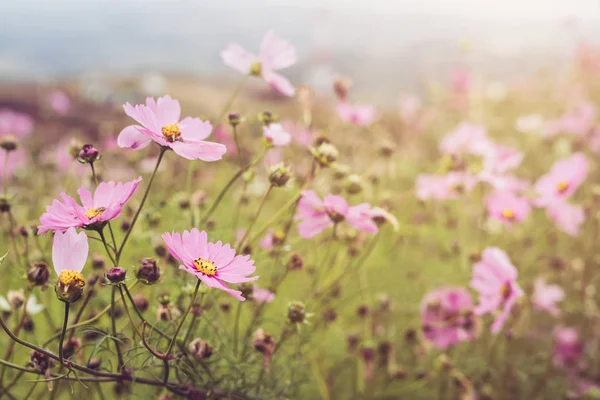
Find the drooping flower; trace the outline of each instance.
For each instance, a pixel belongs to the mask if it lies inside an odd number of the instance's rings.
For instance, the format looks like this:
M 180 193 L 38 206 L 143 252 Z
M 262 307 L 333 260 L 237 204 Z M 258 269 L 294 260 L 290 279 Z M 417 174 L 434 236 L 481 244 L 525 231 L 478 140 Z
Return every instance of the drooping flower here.
M 322 200 L 312 191 L 303 191 L 298 206 L 298 212 L 294 219 L 298 220 L 302 220 L 298 226 L 298 231 L 301 237 L 307 239 L 311 238 L 321 232 L 325 229 L 345 220 L 351 226 L 357 230 L 371 233 L 375 233 L 379 230 L 371 218 L 369 211 L 371 207 L 368 203 L 364 203 L 350 207 L 345 199 L 339 196 L 333 195 L 328 195 Z
M 293 96 L 295 93 L 295 88 L 287 79 L 274 71 L 288 68 L 297 62 L 297 56 L 294 47 L 286 41 L 277 37 L 273 31 L 269 31 L 263 38 L 261 43 L 259 56 L 252 54 L 239 45 L 234 43 L 230 44 L 220 54 L 223 61 L 226 65 L 242 73 L 260 77 L 278 92 L 287 96 Z
M 537 278 L 534 283 L 534 291 L 532 297 L 533 304 L 536 309 L 547 312 L 554 316 L 557 316 L 561 313 L 556 304 L 564 299 L 564 292 L 560 286 L 551 284 L 547 284 L 543 278 Z
M 579 234 L 580 228 L 586 218 L 585 213 L 582 207 L 577 205 L 572 204 L 566 201 L 555 201 L 547 205 L 546 212 L 548 216 L 557 226 L 561 230 L 571 236 L 578 236 Z
M 53 111 L 62 116 L 66 115 L 70 111 L 71 107 L 71 101 L 68 95 L 63 91 L 58 89 L 51 92 L 48 96 L 48 100 L 49 104 Z
M 375 107 L 370 104 L 350 104 L 346 102 L 339 102 L 336 107 L 336 111 L 341 120 L 355 124 L 359 126 L 370 126 L 377 118 L 377 113 Z
M 204 141 L 213 132 L 211 123 L 197 118 L 187 117 L 180 120 L 181 114 L 181 107 L 178 101 L 167 95 L 156 100 L 151 97 L 147 97 L 145 106 L 140 104 L 133 106 L 127 103 L 123 106 L 125 113 L 140 125 L 131 125 L 124 128 L 120 133 L 118 139 L 118 145 L 122 148 L 140 149 L 146 147 L 152 140 L 163 147 L 167 147 L 184 158 L 192 160 L 199 159 L 205 161 L 216 161 L 221 159 L 227 150 L 224 144 Z
M 527 198 L 520 197 L 509 191 L 494 191 L 486 200 L 486 206 L 490 218 L 498 220 L 509 226 L 515 223 L 519 223 L 526 219 L 532 209 Z
M 81 187 L 78 191 L 82 205 L 77 204 L 73 198 L 64 193 L 60 194 L 63 201 L 54 200 L 52 204 L 46 208 L 46 212 L 40 217 L 40 224 L 38 228 L 38 234 L 44 234 L 50 230 L 63 232 L 71 227 L 88 229 L 100 226 L 104 223 L 118 217 L 121 213 L 124 206 L 129 200 L 137 188 L 142 178 L 136 179 L 126 183 L 100 182 L 93 195 L 85 188 Z
M 72 227 L 63 232 L 58 231 L 55 233 L 52 250 L 52 259 L 54 268 L 58 276 L 58 280 L 56 286 L 56 292 L 60 299 L 69 302 L 74 302 L 80 298 L 85 285 L 85 281 L 81 272 L 85 265 L 88 256 L 89 248 L 87 235 L 83 232 L 77 233 L 75 228 Z
M 279 147 L 288 145 L 291 141 L 291 135 L 285 130 L 281 124 L 277 123 L 272 123 L 267 126 L 263 126 L 263 136 L 268 146 L 274 146 Z
M 518 271 L 512 264 L 506 253 L 501 249 L 493 247 L 489 247 L 483 251 L 481 261 L 475 264 L 470 286 L 479 293 L 479 303 L 474 312 L 478 315 L 499 311 L 492 325 L 491 331 L 495 334 L 501 330 L 511 311 L 518 298 L 522 296 L 523 292 L 517 282 Z
M 209 287 L 223 290 L 241 301 L 246 299 L 241 295 L 241 291 L 230 289 L 225 282 L 234 284 L 258 280 L 258 276 L 249 277 L 255 270 L 254 261 L 247 255 L 236 255 L 235 250 L 231 248 L 229 244 L 223 245 L 221 241 L 214 243 L 208 242 L 206 233 L 195 228 L 190 231 L 185 231 L 181 234 L 175 232 L 162 234 L 162 237 L 171 255 L 182 263 L 179 268 L 195 276 Z
M 549 172 L 538 179 L 534 187 L 539 197 L 535 203 L 539 206 L 545 206 L 551 203 L 564 200 L 572 196 L 587 177 L 588 165 L 587 159 L 583 153 L 575 153 L 572 156 L 556 161 Z
M 29 115 L 8 109 L 2 109 L 0 112 L 0 136 L 11 135 L 17 137 L 25 137 L 32 133 L 34 126 L 33 119 Z
M 470 293 L 465 288 L 443 287 L 427 293 L 421 304 L 421 308 L 422 330 L 425 337 L 435 345 L 438 349 L 445 349 L 460 342 L 472 340 L 476 335 L 477 327 L 476 318 L 473 311 L 473 305 Z

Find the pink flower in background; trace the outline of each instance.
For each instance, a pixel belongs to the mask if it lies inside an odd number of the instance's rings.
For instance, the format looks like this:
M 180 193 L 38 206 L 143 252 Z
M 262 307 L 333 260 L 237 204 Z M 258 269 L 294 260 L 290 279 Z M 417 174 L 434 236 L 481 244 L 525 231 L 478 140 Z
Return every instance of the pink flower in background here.
M 102 146 L 105 151 L 113 151 L 119 149 L 118 141 L 118 137 L 110 136 L 108 137 L 103 138 L 102 142 Z
M 6 175 L 7 182 L 11 180 L 17 170 L 27 164 L 29 157 L 27 152 L 21 148 L 17 148 L 16 150 L 10 152 L 6 152 L 2 151 L 0 158 L 0 177 L 3 181 Z M 5 157 L 8 157 L 8 163 L 5 163 Z
M 521 163 L 524 157 L 523 153 L 504 146 L 491 143 L 483 150 L 484 172 L 488 174 L 493 174 L 502 175 L 518 167 Z
M 548 204 L 546 208 L 546 212 L 549 218 L 564 232 L 571 236 L 578 236 L 580 232 L 580 228 L 586 218 L 585 213 L 582 207 L 577 205 L 574 205 L 566 201 L 555 201 L 555 202 Z
M 75 147 L 75 140 L 71 138 L 64 138 L 55 147 L 45 154 L 45 162 L 54 163 L 58 171 L 66 174 L 71 173 L 78 177 L 83 177 L 89 168 L 88 166 L 80 163 L 75 159 L 71 153 L 71 148 Z
M 272 249 L 273 247 L 273 233 L 274 233 L 273 229 L 269 229 L 259 243 L 259 246 L 263 249 Z
M 426 200 L 430 199 L 437 200 L 443 200 L 456 199 L 462 194 L 471 191 L 477 182 L 477 180 L 472 174 L 461 172 L 451 172 L 445 175 L 440 175 L 422 174 L 417 177 L 416 188 L 416 197 L 421 200 Z
M 499 248 L 489 247 L 483 251 L 481 261 L 475 264 L 470 286 L 479 293 L 479 303 L 475 310 L 476 315 L 481 315 L 498 311 L 498 313 L 492 325 L 491 332 L 496 334 L 501 330 L 510 314 L 512 308 L 516 302 L 524 293 L 517 283 L 517 279 L 518 271 L 512 264 L 506 253 Z
M 278 92 L 287 96 L 293 96 L 295 93 L 295 88 L 287 79 L 274 71 L 288 68 L 297 62 L 297 56 L 294 47 L 286 41 L 276 36 L 273 31 L 269 31 L 264 37 L 261 43 L 259 57 L 247 51 L 239 45 L 234 43 L 228 45 L 220 54 L 223 61 L 226 65 L 242 73 L 260 77 Z
M 80 273 L 84 267 L 88 256 L 89 248 L 87 235 L 83 232 L 77 233 L 75 228 L 71 227 L 64 232 L 57 231 L 54 236 L 52 251 L 52 259 L 55 272 L 60 276 L 63 271 L 75 271 Z
M 124 128 L 120 133 L 118 139 L 118 145 L 122 148 L 140 149 L 145 147 L 152 141 L 164 147 L 168 147 L 184 158 L 192 160 L 199 159 L 205 161 L 216 161 L 221 159 L 227 150 L 224 144 L 204 141 L 212 131 L 212 125 L 207 121 L 203 121 L 198 118 L 186 117 L 180 121 L 181 109 L 179 102 L 166 95 L 155 100 L 149 96 L 146 100 L 146 105 L 139 105 L 133 106 L 127 102 L 123 107 L 127 115 L 137 121 L 141 125 L 131 125 Z
M 524 180 L 512 175 L 491 175 L 481 174 L 477 177 L 483 182 L 488 182 L 495 190 L 502 191 L 509 191 L 515 193 L 523 193 L 529 190 L 531 185 L 528 181 Z
M 267 289 L 257 287 L 259 286 L 254 286 L 253 292 L 252 296 L 253 300 L 259 303 L 269 303 L 273 301 L 275 297 L 275 294 L 269 290 Z
M 470 294 L 465 288 L 442 287 L 428 293 L 424 298 L 421 305 L 422 330 L 425 338 L 432 342 L 438 349 L 445 349 L 460 342 L 472 340 L 476 335 L 477 322 L 473 310 L 472 298 Z
M 596 153 L 600 153 L 600 127 L 596 127 L 589 138 L 589 146 L 592 151 Z
M 328 195 L 322 200 L 312 191 L 303 191 L 298 206 L 298 212 L 294 219 L 298 220 L 302 220 L 298 226 L 298 231 L 301 237 L 307 239 L 311 238 L 329 227 L 346 220 L 349 225 L 358 230 L 371 233 L 377 232 L 377 226 L 372 220 L 369 213 L 370 206 L 366 203 L 360 204 L 351 208 L 343 197 L 332 195 Z
M 482 125 L 472 124 L 468 122 L 463 122 L 454 130 L 446 134 L 441 141 L 439 148 L 443 154 L 476 154 L 481 155 L 485 152 L 490 150 L 491 144 L 487 134 L 486 128 Z
M 537 206 L 545 206 L 551 203 L 564 200 L 572 196 L 577 189 L 587 177 L 588 163 L 587 159 L 583 153 L 575 153 L 569 157 L 556 161 L 549 172 L 538 179 L 534 188 L 539 197 L 536 201 Z
M 291 135 L 285 130 L 281 124 L 277 123 L 272 123 L 267 126 L 263 126 L 263 135 L 265 139 L 268 144 L 276 147 L 288 145 L 291 141 Z
M 457 69 L 452 71 L 450 81 L 453 92 L 460 94 L 465 94 L 469 91 L 472 84 L 471 74 L 465 69 Z
M 422 107 L 422 103 L 419 97 L 415 95 L 410 94 L 399 95 L 398 102 L 400 116 L 404 123 L 408 124 L 412 124 L 415 122 Z
M 71 101 L 68 95 L 63 91 L 58 89 L 51 92 L 48 96 L 48 100 L 49 104 L 53 111 L 59 115 L 63 116 L 67 114 L 71 108 Z
M 579 337 L 577 330 L 575 328 L 567 327 L 559 327 L 554 330 L 554 339 L 555 343 L 553 360 L 555 365 L 565 368 L 575 367 L 583 355 L 584 346 Z
M 77 204 L 73 198 L 64 193 L 60 194 L 64 202 L 55 199 L 52 204 L 46 208 L 46 212 L 40 217 L 40 224 L 38 228 L 38 234 L 44 234 L 51 230 L 62 232 L 71 227 L 86 228 L 109 221 L 118 217 L 121 213 L 124 206 L 129 200 L 137 188 L 142 178 L 125 183 L 100 182 L 93 195 L 82 186 L 78 191 L 82 205 Z
M 231 157 L 237 155 L 237 148 L 233 136 L 222 123 L 216 126 L 214 133 L 214 137 L 215 141 L 222 144 L 226 146 L 227 152 L 226 154 Z
M 590 102 L 581 102 L 578 106 L 564 114 L 561 119 L 561 129 L 566 133 L 581 136 L 587 135 L 592 130 L 596 120 L 597 112 L 595 105 Z
M 310 129 L 300 124 L 297 124 L 293 122 L 288 120 L 283 122 L 283 126 L 285 131 L 290 133 L 294 142 L 295 142 L 301 146 L 308 147 L 312 145 L 314 137 L 314 132 Z
M 162 237 L 171 255 L 183 264 L 178 268 L 195 276 L 209 287 L 220 289 L 228 293 L 240 301 L 246 301 L 239 290 L 230 289 L 225 282 L 234 284 L 258 280 L 258 276 L 248 277 L 257 270 L 253 262 L 248 255 L 239 255 L 227 244 L 223 245 L 221 241 L 214 243 L 208 242 L 207 233 L 194 228 L 190 231 L 185 231 L 181 234 L 175 232 L 162 234 Z
M 23 137 L 27 136 L 33 132 L 34 125 L 34 121 L 29 115 L 8 109 L 0 109 L 0 136 L 8 135 L 12 135 L 16 137 Z
M 370 126 L 377 118 L 377 114 L 374 106 L 370 104 L 353 105 L 346 102 L 340 102 L 336 107 L 336 111 L 341 120 L 355 124 L 359 126 Z
M 531 207 L 528 199 L 516 195 L 512 192 L 506 191 L 501 191 L 495 190 L 486 200 L 486 205 L 489 216 L 493 219 L 498 220 L 509 226 L 515 223 L 519 223 L 526 219 L 530 213 Z
M 564 299 L 564 292 L 560 286 L 556 285 L 547 285 L 543 278 L 539 278 L 535 280 L 534 287 L 534 291 L 532 297 L 532 303 L 536 309 L 547 312 L 554 316 L 557 316 L 561 313 L 556 304 Z

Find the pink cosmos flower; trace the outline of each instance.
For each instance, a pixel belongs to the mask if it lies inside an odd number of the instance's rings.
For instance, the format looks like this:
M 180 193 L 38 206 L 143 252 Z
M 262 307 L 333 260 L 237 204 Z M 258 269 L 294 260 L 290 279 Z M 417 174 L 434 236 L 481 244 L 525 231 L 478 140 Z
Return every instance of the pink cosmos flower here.
M 474 314 L 472 301 L 470 293 L 465 288 L 441 287 L 427 294 L 422 301 L 421 307 L 422 329 L 425 337 L 430 341 L 439 349 L 445 349 L 460 342 L 472 340 L 476 335 L 476 322 Z
M 38 228 L 38 234 L 44 234 L 51 230 L 63 232 L 71 227 L 82 228 L 88 228 L 99 225 L 116 218 L 121 214 L 123 207 L 129 200 L 137 188 L 142 177 L 126 183 L 100 182 L 93 195 L 85 188 L 81 187 L 78 191 L 82 205 L 77 204 L 73 198 L 64 193 L 61 194 L 63 202 L 56 200 L 46 208 L 46 212 L 40 217 L 40 224 Z
M 524 157 L 522 152 L 500 145 L 491 143 L 483 149 L 484 172 L 488 174 L 494 174 L 501 175 L 507 173 L 507 172 L 516 168 L 520 165 Z
M 273 301 L 275 297 L 275 294 L 269 290 L 267 289 L 257 287 L 259 286 L 254 286 L 252 298 L 253 298 L 253 300 L 259 303 L 269 303 Z
M 305 147 L 310 147 L 313 143 L 314 136 L 314 132 L 310 129 L 301 124 L 297 124 L 293 122 L 288 120 L 283 122 L 283 126 L 285 131 L 290 133 L 294 141 L 299 145 Z
M 75 228 L 71 227 L 63 232 L 57 231 L 54 236 L 52 251 L 52 259 L 55 272 L 60 276 L 63 271 L 75 271 L 80 273 L 84 267 L 88 256 L 89 248 L 87 235 L 83 232 L 77 233 Z
M 398 101 L 399 110 L 400 116 L 404 123 L 409 124 L 413 124 L 417 118 L 418 114 L 422 107 L 422 103 L 419 97 L 415 95 L 411 94 L 404 94 L 399 96 Z
M 118 145 L 122 148 L 140 149 L 145 147 L 152 141 L 164 147 L 168 147 L 184 158 L 192 160 L 199 159 L 206 161 L 216 161 L 221 159 L 227 150 L 223 144 L 204 141 L 210 134 L 213 126 L 207 121 L 203 121 L 198 118 L 187 117 L 181 120 L 181 108 L 179 102 L 167 95 L 155 101 L 151 96 L 146 99 L 146 105 L 133 105 L 126 103 L 123 107 L 126 114 L 140 124 L 127 126 L 120 133 L 118 139 Z
M 276 36 L 273 31 L 269 31 L 264 37 L 260 46 L 260 52 L 258 57 L 247 51 L 239 45 L 234 43 L 230 44 L 220 54 L 223 61 L 226 65 L 244 74 L 249 74 L 255 76 L 259 76 L 273 88 L 280 93 L 287 96 L 293 96 L 295 93 L 295 88 L 288 80 L 274 71 L 287 68 L 296 63 L 297 59 L 296 51 L 292 45 Z
M 560 286 L 551 284 L 547 285 L 543 278 L 539 278 L 535 280 L 532 301 L 535 308 L 539 310 L 547 312 L 554 316 L 557 316 L 561 313 L 556 304 L 564 299 L 564 292 Z
M 494 321 L 491 329 L 492 333 L 497 334 L 502 328 L 505 322 L 510 314 L 511 310 L 517 299 L 523 295 L 523 291 L 516 282 L 518 271 L 512 264 L 506 253 L 499 248 L 491 247 L 483 251 L 481 261 L 475 264 L 470 286 L 479 293 L 479 304 L 475 309 L 476 315 L 482 315 L 500 310 Z
M 498 220 L 509 226 L 515 223 L 519 223 L 526 219 L 532 209 L 527 198 L 519 197 L 512 192 L 506 191 L 500 191 L 496 190 L 486 200 L 486 205 L 489 216 L 493 219 Z
M 597 110 L 593 103 L 589 102 L 583 102 L 575 107 L 575 108 L 565 113 L 560 119 L 562 131 L 566 133 L 578 136 L 586 136 L 592 129 L 596 120 Z
M 274 245 L 273 241 L 273 237 L 274 231 L 271 229 L 269 229 L 259 243 L 259 246 L 263 249 L 272 249 Z
M 29 115 L 8 109 L 2 109 L 0 112 L 0 136 L 8 135 L 12 135 L 16 137 L 25 137 L 32 133 L 34 126 L 33 119 Z
M 303 191 L 298 206 L 298 213 L 295 217 L 296 220 L 302 220 L 298 226 L 298 231 L 301 237 L 306 239 L 311 238 L 329 227 L 346 220 L 348 224 L 357 230 L 371 233 L 375 233 L 379 230 L 371 218 L 370 213 L 370 204 L 364 203 L 350 207 L 345 199 L 339 196 L 333 195 L 326 195 L 323 201 L 312 191 Z
M 291 135 L 285 130 L 281 124 L 277 123 L 272 123 L 267 126 L 263 126 L 263 135 L 267 143 L 270 145 L 278 147 L 283 146 L 287 146 L 291 141 Z
M 231 248 L 229 244 L 223 245 L 221 241 L 214 243 L 207 241 L 207 233 L 194 228 L 190 231 L 185 231 L 181 234 L 175 232 L 171 233 L 164 233 L 162 237 L 171 255 L 182 263 L 179 268 L 195 276 L 209 287 L 223 290 L 241 301 L 245 301 L 240 291 L 230 289 L 224 282 L 235 284 L 257 280 L 259 276 L 249 277 L 255 270 L 254 261 L 247 255 L 236 255 L 235 250 Z
M 545 206 L 553 202 L 564 200 L 572 196 L 577 189 L 586 178 L 588 170 L 588 163 L 587 159 L 583 153 L 575 153 L 569 157 L 556 161 L 549 172 L 538 179 L 534 188 L 539 197 L 535 203 L 539 206 Z
M 377 113 L 374 106 L 370 104 L 358 104 L 354 105 L 346 102 L 340 102 L 336 107 L 336 111 L 341 120 L 355 124 L 359 126 L 370 126 L 377 118 Z
M 454 92 L 458 94 L 463 94 L 467 93 L 470 89 L 472 82 L 471 76 L 468 70 L 462 69 L 455 69 L 451 74 L 451 87 Z
M 584 348 L 583 344 L 579 338 L 578 332 L 575 328 L 567 327 L 557 327 L 554 331 L 554 337 L 555 343 L 553 360 L 555 365 L 565 368 L 570 368 L 576 365 L 582 357 Z
M 70 111 L 71 107 L 71 101 L 68 95 L 63 91 L 58 89 L 53 91 L 49 94 L 48 99 L 50 106 L 58 115 L 64 116 Z
M 463 122 L 454 130 L 446 134 L 440 143 L 439 149 L 444 154 L 477 154 L 482 155 L 485 151 L 489 151 L 491 143 L 487 136 L 487 132 L 484 126 L 480 125 L 472 124 L 468 122 Z
M 574 205 L 566 201 L 556 201 L 547 205 L 546 212 L 549 218 L 564 232 L 571 236 L 579 236 L 580 228 L 586 218 L 582 206 Z
M 416 187 L 416 197 L 421 200 L 426 200 L 430 199 L 437 200 L 443 200 L 456 199 L 463 193 L 471 191 L 477 182 L 477 180 L 472 174 L 461 172 L 451 172 L 445 175 L 420 174 L 417 178 Z
M 76 160 L 73 156 L 70 151 L 74 144 L 74 139 L 70 138 L 65 138 L 58 142 L 57 146 L 50 151 L 46 156 L 48 162 L 52 163 L 56 166 L 57 170 L 63 173 L 70 173 L 82 178 L 89 167 L 78 162 Z
M 489 183 L 495 190 L 502 191 L 509 191 L 515 193 L 523 193 L 527 192 L 530 188 L 531 184 L 527 181 L 519 178 L 513 175 L 509 175 L 505 174 L 501 175 L 492 174 L 492 175 L 483 174 L 479 174 L 478 177 L 480 181 Z
M 17 148 L 17 149 L 8 153 L 3 151 L 0 157 L 0 179 L 4 180 L 5 174 L 7 182 L 11 180 L 17 170 L 27 164 L 29 157 L 26 151 L 21 148 Z M 5 163 L 5 159 L 8 155 L 8 163 Z

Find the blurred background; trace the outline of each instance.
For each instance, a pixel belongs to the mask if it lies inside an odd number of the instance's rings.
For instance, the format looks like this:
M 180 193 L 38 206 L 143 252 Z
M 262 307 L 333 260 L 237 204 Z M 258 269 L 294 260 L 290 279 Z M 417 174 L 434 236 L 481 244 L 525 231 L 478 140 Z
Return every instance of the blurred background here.
M 199 80 L 205 85 L 223 85 L 238 79 L 238 74 L 222 65 L 218 52 L 234 40 L 250 50 L 257 50 L 262 36 L 270 27 L 297 47 L 300 62 L 286 73 L 294 83 L 307 83 L 318 89 L 329 90 L 333 76 L 341 75 L 353 77 L 355 93 L 363 93 L 367 100 L 381 103 L 393 101 L 400 90 L 420 91 L 429 79 L 447 77 L 455 68 L 465 68 L 486 75 L 487 79 L 510 79 L 518 74 L 565 66 L 581 43 L 600 43 L 600 1 L 596 0 L 340 0 L 233 0 L 214 1 L 194 0 L 24 0 L 14 1 L 4 0 L 0 6 L 0 78 L 3 82 L 33 81 L 53 82 L 76 77 L 89 80 L 117 77 L 145 77 L 145 83 L 160 88 L 161 80 L 174 77 Z

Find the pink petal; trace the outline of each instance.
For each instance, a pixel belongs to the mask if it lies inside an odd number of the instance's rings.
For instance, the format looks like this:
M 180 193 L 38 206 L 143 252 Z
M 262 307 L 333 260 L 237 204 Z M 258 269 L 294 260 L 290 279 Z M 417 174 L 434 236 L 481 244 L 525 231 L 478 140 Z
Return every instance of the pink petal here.
M 237 44 L 230 44 L 227 48 L 223 50 L 220 54 L 224 64 L 244 74 L 248 74 L 250 70 L 252 64 L 258 61 L 257 57 L 252 54 L 248 52 L 243 48 Z
M 269 30 L 266 34 L 261 43 L 260 52 L 260 60 L 263 67 L 267 69 L 276 70 L 286 68 L 296 63 L 297 59 L 295 48 L 288 42 L 276 36 L 272 30 Z
M 147 146 L 152 140 L 152 138 L 141 131 L 142 127 L 135 125 L 131 125 L 124 128 L 119 134 L 117 141 L 118 146 L 122 148 L 141 149 Z
M 181 131 L 183 140 L 186 141 L 201 141 L 207 138 L 211 134 L 212 130 L 212 124 L 208 121 L 203 121 L 198 118 L 187 117 L 179 122 L 179 127 Z
M 281 75 L 271 70 L 263 68 L 262 72 L 262 76 L 265 81 L 274 89 L 280 93 L 287 96 L 291 97 L 295 95 L 295 87 L 291 83 L 291 82 Z

